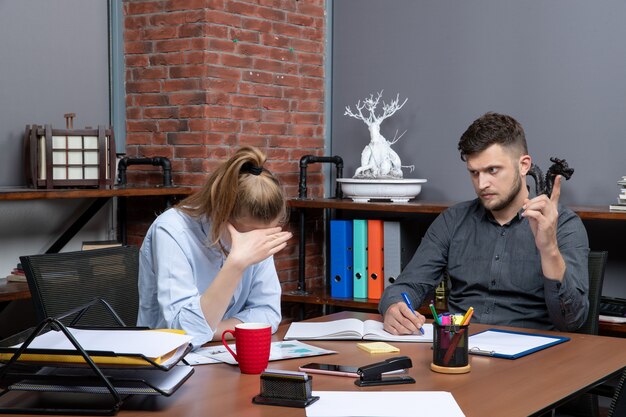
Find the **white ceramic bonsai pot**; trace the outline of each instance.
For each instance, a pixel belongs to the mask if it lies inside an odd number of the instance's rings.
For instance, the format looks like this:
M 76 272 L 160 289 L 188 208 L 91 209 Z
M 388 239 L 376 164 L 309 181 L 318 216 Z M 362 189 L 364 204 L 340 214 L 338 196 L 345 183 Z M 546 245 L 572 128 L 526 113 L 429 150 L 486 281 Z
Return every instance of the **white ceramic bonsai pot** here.
M 422 184 L 426 183 L 427 179 L 368 179 L 340 178 L 336 180 L 341 184 L 341 188 L 345 197 L 351 198 L 355 202 L 367 202 L 373 199 L 385 199 L 397 203 L 407 202 L 417 196 L 421 191 Z

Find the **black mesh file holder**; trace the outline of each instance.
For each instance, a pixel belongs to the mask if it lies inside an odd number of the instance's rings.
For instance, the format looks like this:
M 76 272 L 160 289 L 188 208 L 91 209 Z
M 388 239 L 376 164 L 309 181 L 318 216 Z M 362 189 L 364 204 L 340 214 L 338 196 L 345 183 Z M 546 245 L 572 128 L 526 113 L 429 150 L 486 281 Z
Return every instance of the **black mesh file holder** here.
M 18 334 L 0 342 L 0 357 L 5 364 L 0 367 L 0 414 L 38 414 L 115 415 L 127 397 L 134 394 L 171 396 L 191 375 L 194 369 L 189 366 L 174 366 L 191 350 L 191 345 L 182 346 L 163 364 L 143 355 L 102 351 L 86 351 L 79 343 L 61 320 L 67 316 L 76 315 L 72 323 L 76 322 L 93 305 L 104 303 L 115 320 L 121 321 L 113 309 L 103 300 L 96 299 L 82 307 L 73 310 L 57 318 L 46 318 L 33 329 Z M 55 350 L 28 348 L 37 336 L 51 330 L 61 331 L 74 348 L 73 350 Z M 66 404 L 40 398 L 50 393 L 74 396 Z M 132 366 L 125 364 L 129 357 L 146 364 L 142 366 Z M 118 327 L 114 330 L 143 330 L 147 328 Z M 107 358 L 107 365 L 96 364 L 98 358 Z M 108 362 L 107 357 L 120 358 L 120 363 Z M 35 355 L 24 361 L 19 360 L 22 355 Z M 69 356 L 73 358 L 71 362 L 62 361 Z M 82 399 L 74 401 L 77 395 L 83 395 Z
M 84 306 L 96 297 L 107 301 L 123 321 L 116 320 L 101 304 L 95 305 L 85 311 L 80 324 L 92 326 L 131 326 L 135 325 L 138 312 L 139 298 L 137 283 L 139 259 L 139 249 L 135 246 L 119 246 L 109 248 L 80 251 L 21 256 L 20 261 L 26 275 L 36 315 L 38 321 L 51 317 L 59 318 L 66 326 L 74 317 L 68 316 L 66 312 Z

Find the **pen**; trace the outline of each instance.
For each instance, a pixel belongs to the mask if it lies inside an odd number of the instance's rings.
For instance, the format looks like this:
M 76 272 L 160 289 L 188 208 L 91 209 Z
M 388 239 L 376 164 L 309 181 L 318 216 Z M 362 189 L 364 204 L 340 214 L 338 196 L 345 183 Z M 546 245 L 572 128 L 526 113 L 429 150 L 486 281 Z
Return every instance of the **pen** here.
M 417 316 L 414 309 L 413 308 L 410 300 L 407 294 L 407 293 L 404 292 L 401 294 L 406 304 L 413 312 L 413 314 Z M 419 329 L 422 335 L 426 334 L 425 333 L 422 327 L 419 328 Z
M 441 321 L 440 321 L 437 313 L 433 303 L 431 301 L 431 305 L 430 303 L 429 307 L 433 315 L 434 321 L 438 323 L 437 324 L 441 326 Z
M 466 325 L 470 323 L 469 322 L 472 316 L 474 311 L 473 307 L 470 307 L 463 318 L 462 325 Z

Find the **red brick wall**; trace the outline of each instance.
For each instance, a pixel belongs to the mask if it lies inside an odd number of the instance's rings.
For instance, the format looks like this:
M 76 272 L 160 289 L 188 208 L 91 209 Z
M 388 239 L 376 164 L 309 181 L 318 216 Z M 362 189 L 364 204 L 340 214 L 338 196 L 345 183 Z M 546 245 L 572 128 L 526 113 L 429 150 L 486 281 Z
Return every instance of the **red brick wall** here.
M 165 156 L 172 160 L 174 185 L 200 186 L 208 173 L 240 145 L 255 145 L 268 155 L 268 168 L 279 176 L 289 197 L 297 196 L 299 160 L 305 154 L 324 155 L 324 103 L 325 17 L 324 0 L 149 0 L 124 2 L 124 31 L 126 78 L 127 155 L 131 157 Z M 161 200 L 147 200 L 129 213 L 129 243 L 139 244 L 155 215 L 163 209 Z M 307 226 L 307 254 L 307 276 L 318 276 L 309 285 L 320 286 L 323 273 L 320 219 Z M 291 245 L 277 257 L 277 265 L 284 290 L 294 289 L 297 278 L 297 213 L 289 226 L 295 235 Z M 129 167 L 128 183 L 139 185 L 161 184 L 159 168 Z M 309 196 L 322 196 L 323 179 L 319 163 L 308 168 Z

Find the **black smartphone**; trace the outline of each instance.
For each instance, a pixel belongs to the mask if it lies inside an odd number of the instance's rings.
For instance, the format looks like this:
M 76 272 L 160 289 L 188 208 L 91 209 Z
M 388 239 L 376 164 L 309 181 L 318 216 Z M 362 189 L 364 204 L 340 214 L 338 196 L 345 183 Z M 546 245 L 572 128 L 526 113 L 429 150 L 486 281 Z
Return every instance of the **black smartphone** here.
M 300 366 L 298 370 L 306 372 L 340 376 L 351 377 L 358 378 L 357 370 L 359 369 L 356 367 L 348 366 L 332 364 L 316 363 L 308 363 L 308 364 Z

